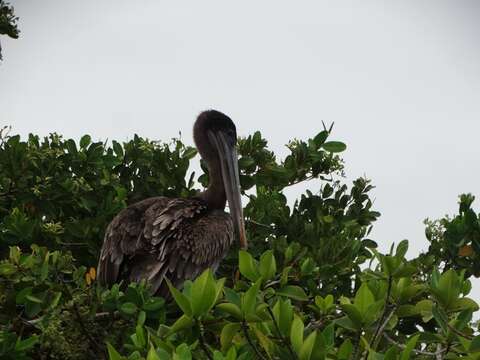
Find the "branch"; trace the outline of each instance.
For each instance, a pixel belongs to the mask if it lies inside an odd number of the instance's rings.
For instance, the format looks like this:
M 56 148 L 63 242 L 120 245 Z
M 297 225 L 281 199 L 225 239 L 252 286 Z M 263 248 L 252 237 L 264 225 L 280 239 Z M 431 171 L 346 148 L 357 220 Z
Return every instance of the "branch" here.
M 373 336 L 370 342 L 370 347 L 374 349 L 375 351 L 376 342 L 377 338 L 385 328 L 390 318 L 393 314 L 393 310 L 389 315 L 387 319 L 387 314 L 389 307 L 389 300 L 392 287 L 392 284 L 393 280 L 392 276 L 389 276 L 388 280 L 388 284 L 385 302 L 384 310 L 383 312 L 380 320 Z
M 445 350 L 447 349 L 443 349 L 440 344 L 437 344 L 441 346 L 437 346 L 437 351 L 435 352 L 430 352 L 419 350 L 413 349 L 412 352 L 418 355 L 424 355 L 436 357 L 438 358 L 439 354 L 440 356 L 447 351 Z M 406 348 L 406 345 L 401 344 L 394 340 L 386 333 L 383 334 L 383 335 L 387 341 L 403 350 Z
M 282 334 L 278 325 L 276 321 L 272 310 L 270 306 L 270 305 L 267 304 L 267 310 L 273 322 L 275 328 L 284 345 L 286 346 L 292 358 L 293 359 L 297 359 L 297 357 L 290 345 L 290 344 L 285 338 Z
M 460 336 L 469 340 L 473 340 L 474 338 L 474 336 L 462 333 L 462 332 L 458 330 L 450 324 L 451 323 L 446 322 L 448 328 L 454 333 L 458 336 Z
M 247 341 L 254 351 L 257 356 L 258 359 L 266 360 L 266 359 L 258 350 L 255 345 L 252 341 L 248 333 L 247 323 L 244 321 L 242 323 L 242 329 Z
M 353 359 L 356 360 L 358 359 L 360 346 L 361 332 L 358 332 L 358 334 L 355 340 L 355 345 L 353 355 Z
M 442 346 L 439 342 L 439 344 L 437 344 L 436 359 L 437 360 L 443 360 L 443 351 Z M 445 348 L 445 352 L 446 352 L 448 348 L 448 346 L 446 350 Z
M 251 219 L 246 219 L 246 222 L 249 223 L 266 228 L 273 231 L 274 227 L 269 225 L 258 222 Z
M 388 323 L 394 314 L 396 309 L 396 306 L 393 306 L 390 312 L 386 317 L 382 325 L 381 325 L 374 343 L 375 348 L 377 347 L 381 337 L 385 329 L 385 328 L 388 324 Z
M 213 358 L 205 343 L 204 335 L 203 331 L 203 327 L 200 321 L 197 320 L 197 325 L 199 328 L 200 335 L 199 340 L 199 342 L 205 354 L 209 360 L 213 360 Z

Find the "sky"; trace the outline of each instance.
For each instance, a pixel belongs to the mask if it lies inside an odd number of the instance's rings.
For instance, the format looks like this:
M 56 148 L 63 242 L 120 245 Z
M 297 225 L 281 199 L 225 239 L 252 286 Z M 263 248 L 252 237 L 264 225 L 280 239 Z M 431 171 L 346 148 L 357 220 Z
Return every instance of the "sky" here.
M 4 61 L 0 65 L 0 125 L 12 125 L 12 133 L 45 135 L 54 131 L 76 139 L 87 132 L 97 139 L 128 140 L 136 133 L 151 139 L 167 140 L 181 133 L 183 141 L 192 145 L 191 128 L 196 115 L 204 109 L 213 108 L 223 111 L 233 119 L 241 136 L 260 130 L 279 157 L 287 155 L 286 143 L 292 138 L 307 139 L 322 130 L 322 122 L 335 124 L 332 138 L 347 143 L 348 149 L 343 155 L 348 183 L 361 175 L 370 178 L 376 187 L 372 193 L 375 209 L 382 213 L 371 236 L 383 250 L 405 238 L 410 241 L 410 258 L 429 247 L 424 235 L 423 220 L 457 213 L 458 194 L 468 192 L 480 197 L 479 135 L 480 126 L 480 2 L 475 0 L 335 1 L 141 1 L 107 0 L 101 1 L 20 0 L 11 2 L 20 18 L 21 38 L 16 40 L 2 38 Z M 313 182 L 287 190 L 291 202 L 308 187 L 315 192 L 321 184 Z M 480 300 L 480 282 L 476 283 L 475 296 Z

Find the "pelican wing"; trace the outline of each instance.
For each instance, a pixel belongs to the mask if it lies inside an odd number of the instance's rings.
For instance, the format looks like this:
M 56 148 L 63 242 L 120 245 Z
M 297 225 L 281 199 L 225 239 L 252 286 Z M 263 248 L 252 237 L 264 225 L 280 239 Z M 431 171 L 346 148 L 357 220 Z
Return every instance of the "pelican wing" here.
M 120 214 L 112 222 L 107 231 L 99 265 L 99 276 L 107 284 L 117 281 L 118 277 L 127 278 L 131 281 L 138 281 L 145 279 L 151 283 L 153 292 L 164 296 L 168 295 L 168 290 L 163 280 L 167 278 L 177 287 L 181 287 L 185 280 L 193 279 L 207 268 L 216 268 L 225 255 L 233 240 L 233 223 L 230 216 L 222 211 L 208 211 L 205 203 L 198 199 L 174 199 L 158 198 L 162 200 L 153 201 L 145 209 L 142 205 L 143 214 L 137 217 Z M 104 253 L 105 248 L 109 249 Z
M 110 285 L 118 281 L 120 273 L 128 259 L 146 251 L 147 247 L 142 237 L 142 234 L 145 222 L 145 211 L 154 204 L 166 206 L 169 199 L 161 196 L 156 198 L 149 198 L 131 205 L 121 211 L 111 222 L 108 226 L 105 232 L 104 240 L 100 255 L 97 271 L 98 278 L 101 283 L 106 285 Z

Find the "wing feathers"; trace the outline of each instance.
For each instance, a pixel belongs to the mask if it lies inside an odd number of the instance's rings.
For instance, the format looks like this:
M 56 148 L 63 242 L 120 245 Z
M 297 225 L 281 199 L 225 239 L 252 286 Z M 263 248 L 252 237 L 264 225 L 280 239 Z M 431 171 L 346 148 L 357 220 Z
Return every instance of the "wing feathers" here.
M 180 287 L 185 280 L 197 277 L 205 268 L 217 266 L 226 253 L 233 239 L 233 224 L 229 215 L 220 211 L 209 211 L 205 203 L 198 199 L 171 199 L 161 197 L 148 199 L 130 206 L 118 214 L 107 227 L 98 267 L 98 276 L 102 283 L 111 284 L 123 278 L 132 281 L 148 280 L 152 287 L 152 291 L 164 296 L 168 294 L 168 290 L 163 281 L 165 277 L 169 278 L 175 286 Z

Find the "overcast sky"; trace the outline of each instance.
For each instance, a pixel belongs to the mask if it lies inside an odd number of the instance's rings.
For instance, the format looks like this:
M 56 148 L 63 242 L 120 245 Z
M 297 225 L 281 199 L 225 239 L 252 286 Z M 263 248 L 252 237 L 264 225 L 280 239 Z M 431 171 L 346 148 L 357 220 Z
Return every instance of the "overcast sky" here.
M 286 155 L 284 144 L 294 137 L 306 139 L 322 129 L 321 121 L 335 122 L 333 137 L 349 144 L 345 154 L 347 181 L 365 175 L 374 181 L 375 208 L 383 214 L 372 234 L 383 250 L 406 237 L 411 243 L 410 257 L 428 247 L 422 222 L 425 217 L 436 218 L 457 212 L 457 195 L 465 191 L 480 196 L 479 138 L 480 132 L 480 1 L 373 1 L 118 1 L 53 1 L 11 0 L 20 19 L 21 38 L 17 40 L 1 39 L 5 60 L 0 66 L 0 124 L 12 125 L 14 133 L 44 135 L 54 131 L 76 138 L 87 132 L 97 139 L 129 139 L 135 133 L 154 139 L 166 140 L 181 133 L 184 140 L 191 144 L 191 126 L 196 115 L 203 109 L 215 108 L 229 114 L 236 123 L 239 134 L 246 135 L 260 129 L 274 151 Z M 287 192 L 292 201 L 305 187 L 300 186 Z M 317 190 L 319 183 L 309 183 L 307 187 Z

